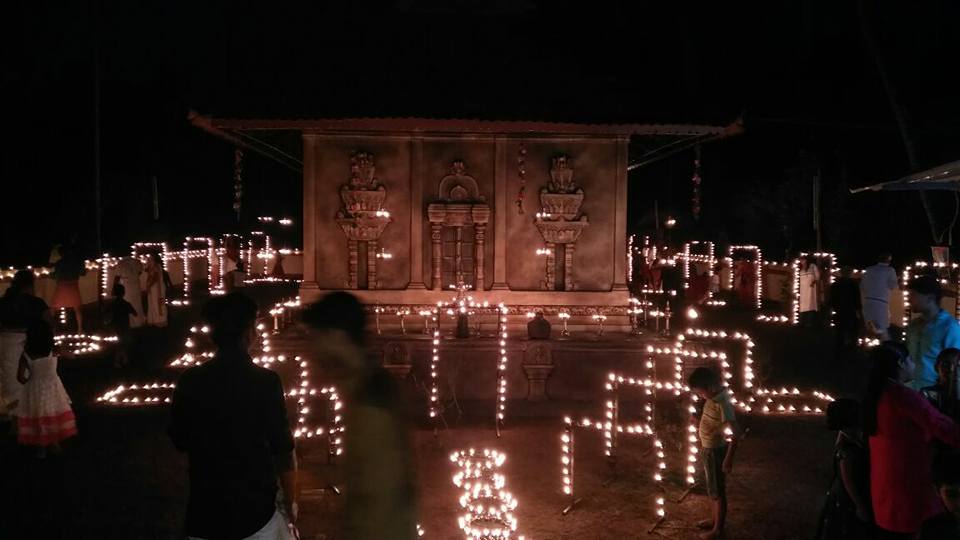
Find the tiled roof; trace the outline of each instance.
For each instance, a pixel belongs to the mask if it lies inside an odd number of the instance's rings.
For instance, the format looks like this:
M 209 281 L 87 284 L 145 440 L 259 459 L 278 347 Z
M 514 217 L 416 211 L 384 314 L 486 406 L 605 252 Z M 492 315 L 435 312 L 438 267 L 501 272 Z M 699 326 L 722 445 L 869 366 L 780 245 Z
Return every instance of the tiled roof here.
M 722 125 L 667 123 L 614 123 L 566 122 L 531 120 L 510 120 L 454 118 L 394 117 L 322 118 L 217 118 L 197 115 L 192 118 L 193 123 L 206 122 L 218 129 L 234 131 L 275 130 L 357 131 L 378 132 L 478 133 L 561 133 L 591 135 L 690 136 L 731 135 L 737 132 L 737 124 Z

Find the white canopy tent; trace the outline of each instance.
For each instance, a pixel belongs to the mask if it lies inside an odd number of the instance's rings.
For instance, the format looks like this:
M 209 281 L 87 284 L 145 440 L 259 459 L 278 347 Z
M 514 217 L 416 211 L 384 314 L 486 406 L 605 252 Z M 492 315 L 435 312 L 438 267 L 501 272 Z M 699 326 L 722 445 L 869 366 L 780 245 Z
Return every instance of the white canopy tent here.
M 930 190 L 953 191 L 960 191 L 960 161 L 952 162 L 906 176 L 897 180 L 854 189 L 850 189 L 851 193 L 858 193 L 870 191 L 926 191 Z

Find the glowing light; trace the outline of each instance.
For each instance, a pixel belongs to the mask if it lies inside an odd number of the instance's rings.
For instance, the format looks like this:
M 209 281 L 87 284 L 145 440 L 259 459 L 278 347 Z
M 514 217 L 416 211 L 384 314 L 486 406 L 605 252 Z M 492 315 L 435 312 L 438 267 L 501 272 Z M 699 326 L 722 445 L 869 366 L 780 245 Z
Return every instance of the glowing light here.
M 500 472 L 507 457 L 501 452 L 487 449 L 477 453 L 473 448 L 452 453 L 450 458 L 457 468 L 457 472 L 451 480 L 460 491 L 459 504 L 465 513 L 458 518 L 458 523 L 467 540 L 509 540 L 517 530 L 517 520 L 514 514 L 518 504 L 517 500 L 506 488 L 506 477 Z

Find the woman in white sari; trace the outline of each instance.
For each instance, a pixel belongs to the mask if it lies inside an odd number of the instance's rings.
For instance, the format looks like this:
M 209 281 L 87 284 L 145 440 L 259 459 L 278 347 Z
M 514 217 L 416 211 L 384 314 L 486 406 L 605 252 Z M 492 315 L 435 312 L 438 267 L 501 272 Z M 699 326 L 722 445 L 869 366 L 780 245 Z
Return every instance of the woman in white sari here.
M 803 326 L 810 326 L 815 324 L 819 309 L 820 287 L 820 272 L 813 257 L 808 256 L 801 261 L 799 276 L 799 305 L 800 321 Z
M 146 323 L 150 326 L 163 327 L 167 326 L 166 290 L 160 256 L 152 253 L 148 259 L 146 271 L 147 275 L 147 302 Z

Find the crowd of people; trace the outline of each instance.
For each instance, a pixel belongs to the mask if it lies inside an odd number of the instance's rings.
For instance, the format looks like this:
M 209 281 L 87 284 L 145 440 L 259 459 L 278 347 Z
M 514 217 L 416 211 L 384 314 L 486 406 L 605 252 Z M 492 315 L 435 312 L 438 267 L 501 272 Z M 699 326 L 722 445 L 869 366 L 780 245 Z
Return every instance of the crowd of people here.
M 960 361 L 960 326 L 955 318 L 941 307 L 942 292 L 938 275 L 920 275 L 907 284 L 910 311 L 914 315 L 901 342 L 890 329 L 889 312 L 885 312 L 890 292 L 898 285 L 885 257 L 866 272 L 860 286 L 863 296 L 863 315 L 867 331 L 883 337 L 884 341 L 869 352 L 870 375 L 862 401 L 838 400 L 828 407 L 828 424 L 839 432 L 836 446 L 837 478 L 821 521 L 820 538 L 868 538 L 943 539 L 960 538 L 960 485 L 960 423 L 957 390 L 957 368 Z
M 890 295 L 900 286 L 887 254 L 856 279 L 846 267 L 824 296 L 823 275 L 814 257 L 800 262 L 799 300 L 802 323 L 817 326 L 817 312 L 826 304 L 833 310 L 839 348 L 851 347 L 861 335 L 875 336 L 883 342 L 869 351 L 870 374 L 861 400 L 839 399 L 828 406 L 827 425 L 838 433 L 835 449 L 836 477 L 820 520 L 818 538 L 960 539 L 960 324 L 941 307 L 942 292 L 938 275 L 919 275 L 906 284 L 912 321 L 903 332 L 890 323 Z M 277 373 L 254 364 L 248 351 L 256 338 L 257 305 L 228 284 L 227 295 L 211 298 L 202 311 L 217 349 L 216 357 L 181 374 L 173 396 L 169 437 L 189 458 L 190 493 L 185 528 L 189 539 L 240 538 L 283 540 L 297 537 L 296 453 L 283 390 Z M 358 300 L 348 293 L 332 293 L 306 309 L 302 319 L 312 336 L 315 354 L 346 400 L 345 464 L 347 481 L 344 537 L 416 539 L 413 465 L 398 391 L 392 379 L 365 351 L 365 312 Z M 51 309 L 35 292 L 33 271 L 18 272 L 0 300 L 0 419 L 11 420 L 20 444 L 34 448 L 38 456 L 58 452 L 60 443 L 78 433 L 70 401 L 58 376 Z M 698 367 L 686 382 L 698 399 L 698 436 L 712 516 L 698 523 L 704 540 L 724 537 L 727 513 L 726 478 L 732 470 L 737 447 L 745 432 L 738 423 L 732 401 L 716 371 Z M 126 365 L 132 327 L 166 325 L 166 298 L 170 285 L 158 256 L 149 256 L 145 268 L 133 257 L 118 262 L 107 319 L 119 338 L 116 365 Z M 733 268 L 734 298 L 746 306 L 755 302 L 757 269 L 743 259 Z M 72 305 L 77 269 L 68 259 L 70 250 L 61 250 L 54 306 Z M 647 286 L 682 288 L 679 270 L 665 263 L 656 268 L 639 266 Z M 687 297 L 702 298 L 719 291 L 719 271 L 695 273 L 689 281 Z M 238 264 L 227 273 L 243 272 Z

